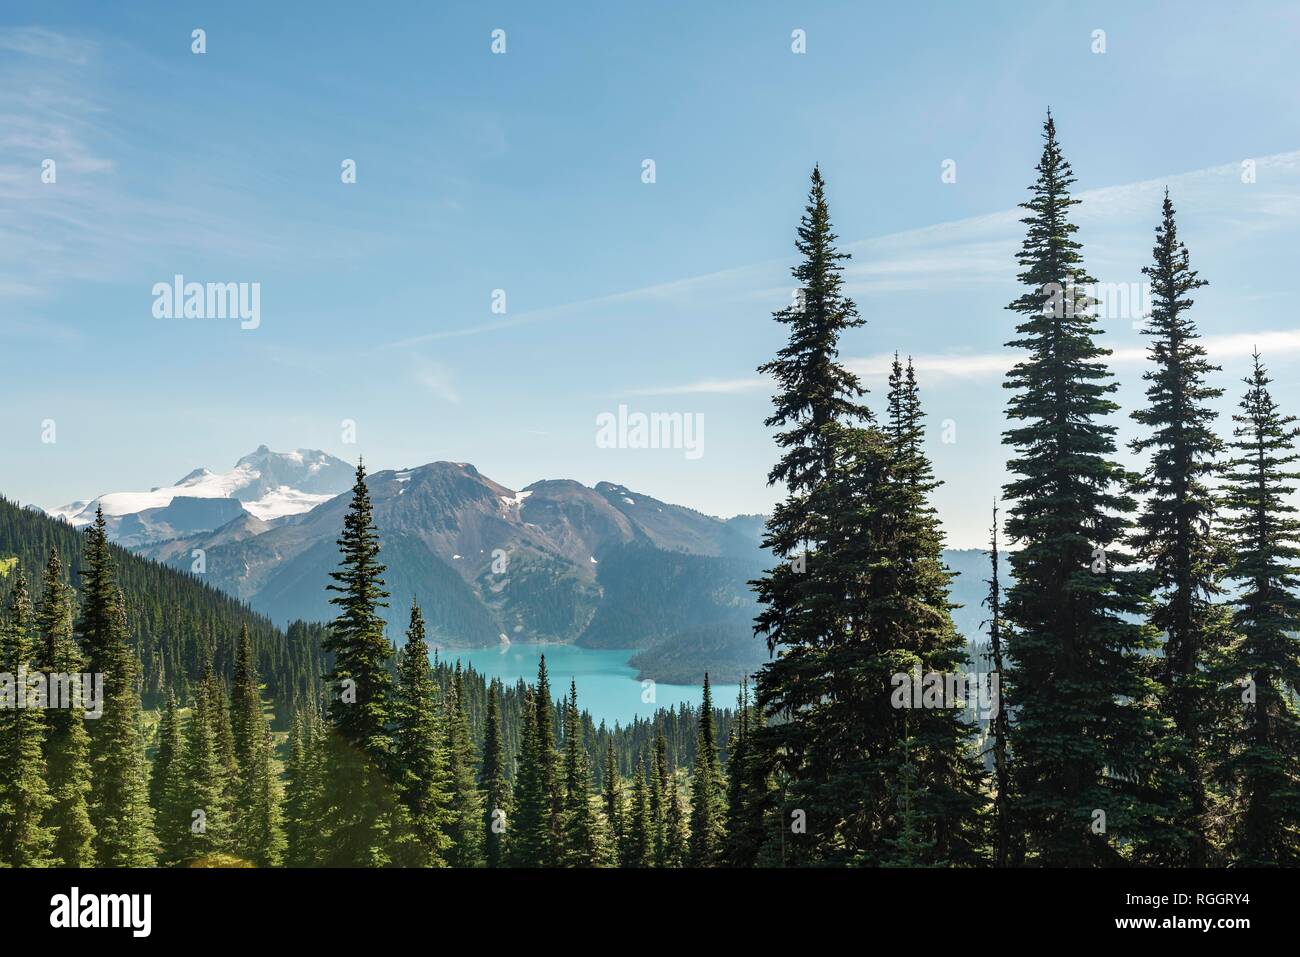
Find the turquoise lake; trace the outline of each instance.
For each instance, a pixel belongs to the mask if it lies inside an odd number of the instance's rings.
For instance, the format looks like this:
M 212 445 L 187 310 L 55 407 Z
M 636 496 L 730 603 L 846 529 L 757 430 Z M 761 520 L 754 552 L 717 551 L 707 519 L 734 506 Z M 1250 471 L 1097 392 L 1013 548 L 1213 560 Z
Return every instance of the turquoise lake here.
M 490 679 L 498 678 L 508 685 L 521 678 L 530 684 L 536 681 L 539 659 L 544 653 L 553 693 L 556 697 L 567 694 L 571 678 L 576 682 L 579 708 L 590 712 L 597 725 L 603 720 L 608 726 L 629 724 L 634 717 L 650 717 L 658 708 L 673 709 L 681 702 L 699 706 L 702 690 L 700 686 L 654 683 L 654 701 L 641 700 L 647 693 L 637 679 L 637 670 L 627 662 L 635 652 L 628 650 L 588 649 L 572 645 L 514 644 L 498 648 L 436 648 L 439 659 L 451 663 L 458 659 Z M 737 684 L 717 684 L 712 686 L 714 707 L 734 707 L 739 688 Z

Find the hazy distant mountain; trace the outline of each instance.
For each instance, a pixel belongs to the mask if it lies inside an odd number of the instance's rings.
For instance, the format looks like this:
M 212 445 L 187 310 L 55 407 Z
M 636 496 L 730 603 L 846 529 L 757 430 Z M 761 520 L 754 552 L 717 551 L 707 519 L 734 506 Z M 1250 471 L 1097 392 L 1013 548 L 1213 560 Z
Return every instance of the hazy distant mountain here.
M 400 634 L 412 597 L 421 601 L 434 643 L 475 647 L 499 643 L 503 635 L 512 641 L 574 642 L 601 647 L 645 648 L 687 629 L 707 625 L 726 628 L 743 639 L 754 612 L 747 583 L 764 565 L 752 528 L 666 503 L 608 482 L 591 488 L 571 480 L 544 480 L 517 491 L 501 485 L 465 463 L 437 462 L 416 468 L 372 473 L 368 480 L 392 604 L 387 614 L 394 634 Z M 277 620 L 327 620 L 333 613 L 325 587 L 338 562 L 337 539 L 351 494 L 342 494 L 274 527 L 246 513 L 212 530 L 147 544 L 135 550 L 180 568 L 191 568 L 196 550 L 202 549 L 206 579 Z
M 320 451 L 301 449 L 293 452 L 275 453 L 263 445 L 240 459 L 228 473 L 214 473 L 204 468 L 195 469 L 174 484 L 142 492 L 108 492 L 88 501 L 78 501 L 46 512 L 79 527 L 93 522 L 97 507 L 103 507 L 111 539 L 128 547 L 140 547 L 164 540 L 211 531 L 247 514 L 263 522 L 272 522 L 307 511 L 350 487 L 354 473 L 352 465 Z
M 567 479 L 542 480 L 517 491 L 497 483 L 467 463 L 437 462 L 415 468 L 374 472 L 367 479 L 381 540 L 391 605 L 387 612 L 391 637 L 399 638 L 413 597 L 420 602 L 428 622 L 430 641 L 445 646 L 491 646 L 502 641 L 575 643 L 590 647 L 636 649 L 635 663 L 644 675 L 666 681 L 698 681 L 706 668 L 721 682 L 754 671 L 768 657 L 765 645 L 751 633 L 756 606 L 749 584 L 771 561 L 759 546 L 764 516 L 739 516 L 725 521 L 603 481 L 592 488 Z M 212 530 L 143 546 L 136 551 L 182 568 L 192 568 L 195 549 L 202 549 L 206 579 L 281 623 L 296 619 L 323 621 L 334 616 L 325 587 L 338 563 L 337 539 L 351 498 L 347 492 L 274 526 L 247 512 Z M 955 614 L 972 634 L 978 624 L 987 557 L 982 552 L 950 552 L 965 574 L 955 584 L 954 599 L 968 606 Z

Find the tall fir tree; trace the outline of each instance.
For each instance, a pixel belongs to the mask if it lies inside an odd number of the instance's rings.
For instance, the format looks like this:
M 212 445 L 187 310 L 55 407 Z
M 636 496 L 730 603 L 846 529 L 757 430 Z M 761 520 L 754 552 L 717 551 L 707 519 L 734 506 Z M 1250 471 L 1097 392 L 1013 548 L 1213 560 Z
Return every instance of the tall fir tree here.
M 1213 429 L 1216 413 L 1208 404 L 1222 395 L 1224 390 L 1206 385 L 1207 374 L 1220 370 L 1209 363 L 1189 311 L 1193 303 L 1190 294 L 1207 283 L 1190 267 L 1188 250 L 1178 237 L 1174 208 L 1166 189 L 1151 265 L 1143 268 L 1151 283 L 1152 310 L 1143 333 L 1152 337 L 1149 352 L 1154 367 L 1144 373 L 1148 403 L 1131 414 L 1148 431 L 1130 443 L 1134 453 L 1151 453 L 1141 484 L 1148 492 L 1134 537 L 1135 554 L 1152 569 L 1155 591 L 1150 622 L 1165 634 L 1161 679 L 1164 710 L 1174 724 L 1161 749 L 1169 764 L 1170 817 L 1173 825 L 1167 846 L 1153 849 L 1149 863 L 1204 867 L 1211 855 L 1205 764 L 1211 690 L 1205 667 L 1225 638 L 1225 619 L 1215 602 L 1219 561 L 1213 526 L 1215 510 L 1214 495 L 1208 483 L 1224 445 Z
M 652 784 L 650 795 L 653 824 L 654 859 L 656 868 L 666 866 L 669 849 L 667 820 L 670 780 L 666 738 L 664 734 L 662 721 L 656 721 L 653 753 Z
M 506 864 L 506 833 L 511 811 L 509 785 L 506 772 L 503 733 L 500 709 L 500 681 L 494 678 L 489 685 L 482 761 L 480 767 L 478 785 L 484 796 L 483 841 L 485 865 L 490 868 L 500 868 Z
M 450 828 L 447 757 L 447 747 L 437 709 L 436 686 L 429 663 L 424 619 L 419 606 L 412 602 L 406 642 L 398 655 L 394 737 L 394 762 L 398 770 L 397 785 L 415 836 L 415 853 L 413 862 L 421 866 L 445 866 L 451 841 L 447 834 Z
M 545 836 L 543 866 L 555 866 L 559 865 L 563 842 L 562 830 L 563 793 L 560 769 L 560 756 L 556 746 L 554 706 L 544 654 L 540 658 L 534 705 L 536 710 L 535 743 L 539 786 L 545 801 Z
M 862 602 L 871 590 L 861 575 L 885 560 L 878 546 L 880 517 L 870 514 L 888 476 L 890 450 L 862 399 L 865 393 L 858 377 L 838 360 L 841 334 L 864 324 L 853 301 L 843 294 L 842 261 L 850 257 L 836 249 L 821 171 L 814 169 L 808 203 L 799 227 L 796 248 L 803 258 L 792 272 L 800 287 L 794 305 L 773 314 L 789 331 L 789 342 L 760 370 L 776 379 L 773 413 L 766 419 L 783 454 L 768 476 L 769 485 L 783 485 L 786 494 L 768 520 L 763 544 L 779 562 L 754 584 L 760 609 L 754 625 L 774 656 L 757 675 L 757 703 L 771 719 L 755 738 L 755 747 L 773 774 L 788 782 L 779 815 L 797 807 L 807 815 L 808 831 L 790 846 L 790 861 L 827 861 L 846 857 L 846 846 L 860 840 L 873 809 L 885 804 L 888 769 L 873 766 L 890 738 L 888 674 L 897 668 L 863 632 Z M 692 825 L 692 848 L 703 840 Z
M 0 864 L 15 867 L 44 867 L 53 863 L 52 850 L 54 835 L 44 818 L 54 803 L 48 785 L 44 749 L 46 734 L 43 697 L 27 700 L 28 695 L 44 695 L 28 683 L 28 672 L 36 670 L 37 646 L 34 630 L 33 613 L 25 577 L 19 568 L 10 596 L 5 619 L 0 622 L 0 670 L 3 674 L 3 686 L 0 691 L 4 699 L 0 708 Z
M 482 827 L 483 805 L 476 781 L 476 756 L 465 699 L 463 676 L 459 661 L 444 706 L 445 742 L 447 757 L 449 800 L 448 806 L 449 862 L 454 867 L 477 867 L 482 865 Z
M 911 358 L 904 366 L 895 355 L 887 398 L 890 468 L 884 494 L 864 508 L 867 518 L 879 517 L 885 548 L 872 547 L 869 534 L 849 544 L 846 552 L 859 560 L 857 578 L 870 584 L 859 613 L 870 641 L 898 663 L 895 672 L 949 675 L 970 670 L 965 640 L 953 624 L 949 592 L 952 576 L 943 561 L 943 532 L 930 496 L 939 486 L 924 448 L 924 414 Z M 957 707 L 929 708 L 891 708 L 894 743 L 885 767 L 888 779 L 896 779 L 905 764 L 913 775 L 906 811 L 921 835 L 916 848 L 918 864 L 970 865 L 982 861 L 985 844 L 983 829 L 984 773 L 974 746 L 974 727 Z M 868 825 L 852 843 L 862 861 L 879 862 L 889 846 L 885 834 L 899 830 L 903 811 L 901 790 L 893 782 L 887 787 L 894 820 L 878 830 Z M 882 766 L 874 762 L 866 766 L 878 774 Z M 870 814 L 858 818 L 870 823 Z
M 359 463 L 340 539 L 341 564 L 326 589 L 337 593 L 329 601 L 338 608 L 321 648 L 333 656 L 333 667 L 325 677 L 331 690 L 328 714 L 330 733 L 323 743 L 325 764 L 329 769 L 321 798 L 326 824 L 322 845 L 327 866 L 382 866 L 392 863 L 409 827 L 391 781 L 393 697 L 392 676 L 387 668 L 393 651 L 386 637 L 380 609 L 387 607 L 379 542 L 363 463 Z
M 1154 649 L 1154 630 L 1131 619 L 1142 614 L 1144 581 L 1121 546 L 1136 502 L 1125 491 L 1132 478 L 1113 459 L 1116 428 L 1104 420 L 1118 408 L 1109 396 L 1118 388 L 1103 360 L 1110 353 L 1093 340 L 1100 333 L 1087 287 L 1094 282 L 1085 269 L 1069 210 L 1079 202 L 1068 194 L 1074 177 L 1057 141 L 1054 120 L 1048 115 L 1032 198 L 1025 203 L 1027 234 L 1018 256 L 1024 293 L 1007 307 L 1021 315 L 1010 347 L 1026 351 L 1007 374 L 1009 428 L 1002 440 L 1015 451 L 1007 466 L 1013 477 L 1002 496 L 1009 502 L 1006 534 L 1023 545 L 1010 555 L 1014 580 L 1004 599 L 1009 667 L 1002 684 L 1016 705 L 1011 730 L 1015 772 L 1015 815 L 1041 865 L 1086 866 L 1119 862 L 1121 845 L 1139 846 L 1154 839 L 1143 823 L 1158 818 L 1162 797 L 1153 791 L 1151 751 L 1162 729 L 1152 706 L 1157 689 L 1144 653 Z
M 233 808 L 228 797 L 228 771 L 221 759 L 219 743 L 219 720 L 215 710 L 219 697 L 214 691 L 217 680 L 209 661 L 192 698 L 189 719 L 186 723 L 181 813 L 169 816 L 173 823 L 187 828 L 188 832 L 183 841 L 182 860 L 196 860 L 213 854 L 230 852 L 234 845 Z M 168 835 L 164 843 L 169 844 L 176 835 Z
M 517 756 L 513 796 L 514 817 L 508 824 L 508 859 L 512 867 L 537 867 L 548 866 L 550 859 L 550 795 L 544 784 L 537 741 L 538 708 L 536 704 L 536 690 L 530 687 L 525 690 L 521 711 L 520 747 Z
M 119 589 L 112 604 L 109 628 L 102 647 L 103 691 L 102 716 L 96 720 L 91 740 L 92 774 L 91 819 L 96 831 L 95 855 L 98 867 L 145 867 L 154 865 L 158 850 L 152 810 L 149 806 L 146 761 L 140 723 L 140 661 L 129 637 L 124 596 Z M 111 566 L 107 576 L 112 580 Z
M 1234 737 L 1224 748 L 1214 774 L 1234 798 L 1228 811 L 1228 849 L 1239 866 L 1294 866 L 1300 862 L 1300 719 L 1295 698 L 1300 682 L 1300 609 L 1300 525 L 1291 499 L 1297 479 L 1295 441 L 1299 431 L 1296 417 L 1282 414 L 1269 389 L 1271 380 L 1256 353 L 1230 445 L 1234 453 L 1225 480 L 1226 534 L 1233 548 L 1226 576 L 1239 584 L 1232 624 L 1240 636 L 1226 649 L 1218 674 L 1232 682 L 1225 693 L 1239 697 L 1241 714 Z
M 97 506 L 95 519 L 85 532 L 80 576 L 81 598 L 80 616 L 76 625 L 76 641 L 85 656 L 88 672 L 105 673 L 112 633 L 117 593 L 112 557 L 107 538 L 106 525 L 101 506 Z
M 235 787 L 235 850 L 240 856 L 260 866 L 277 866 L 282 863 L 286 847 L 282 815 L 283 794 L 274 758 L 274 747 L 270 727 L 265 715 L 261 683 L 246 625 L 236 648 L 235 674 L 231 695 L 231 727 L 237 776 Z
M 1005 669 L 1004 640 L 1001 616 L 1002 589 L 1000 582 L 998 505 L 994 501 L 990 534 L 990 578 L 985 580 L 989 590 L 983 602 L 991 615 L 987 621 L 989 640 L 988 660 L 999 683 L 998 693 L 994 702 L 995 712 L 989 720 L 988 733 L 991 740 L 990 750 L 993 756 L 993 864 L 1002 869 L 1013 863 L 1013 842 L 1017 847 L 1022 843 L 1013 836 L 1009 807 L 1011 779 L 1008 748 L 1009 722 L 1007 702 L 1001 688 L 1001 680 Z
M 648 762 L 639 750 L 634 757 L 629 803 L 624 834 L 624 844 L 621 854 L 622 867 L 644 868 L 653 866 L 653 848 L 652 821 L 647 782 L 649 771 Z
M 64 581 L 62 564 L 57 548 L 51 548 L 45 571 L 41 601 L 37 614 L 41 667 L 51 674 L 69 676 L 72 707 L 55 708 L 46 714 L 47 731 L 44 750 L 52 802 L 45 819 L 54 836 L 52 855 L 56 865 L 66 867 L 91 867 L 94 863 L 94 828 L 90 818 L 89 797 L 91 792 L 90 741 L 86 723 L 86 689 L 83 684 L 84 659 L 74 639 L 74 592 Z
M 607 828 L 610 840 L 619 851 L 620 862 L 625 839 L 623 805 L 620 786 L 618 766 L 613 735 L 608 738 L 602 773 L 602 807 L 605 815 Z
M 753 704 L 747 678 L 738 693 L 737 708 L 728 749 L 726 838 L 724 856 L 728 865 L 734 867 L 751 867 L 759 864 L 767 838 L 767 821 L 772 812 L 773 794 L 769 775 L 755 742 L 763 724 L 762 712 Z
M 157 742 L 149 784 L 149 800 L 154 813 L 155 831 L 160 846 L 159 857 L 161 863 L 174 864 L 183 861 L 191 854 L 190 831 L 192 824 L 186 785 L 186 746 L 175 693 L 169 688 L 157 732 Z
M 712 867 L 723 863 L 722 854 L 725 837 L 725 788 L 718 754 L 711 688 L 707 671 L 704 676 L 702 704 L 699 714 L 698 740 L 692 788 L 689 853 L 691 866 L 696 867 Z
M 570 693 L 566 702 L 564 726 L 565 748 L 564 779 L 565 784 L 563 832 L 564 836 L 563 863 L 570 867 L 591 867 L 600 863 L 602 849 L 598 823 L 592 808 L 590 789 L 591 775 L 582 734 L 583 728 L 577 705 L 576 681 L 571 681 Z

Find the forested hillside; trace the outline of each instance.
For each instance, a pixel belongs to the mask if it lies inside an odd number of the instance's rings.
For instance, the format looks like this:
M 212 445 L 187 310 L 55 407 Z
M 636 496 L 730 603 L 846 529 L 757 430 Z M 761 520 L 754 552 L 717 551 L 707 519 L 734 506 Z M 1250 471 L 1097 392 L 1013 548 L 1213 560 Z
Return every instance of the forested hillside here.
M 189 681 L 196 681 L 209 657 L 220 675 L 233 674 L 236 637 L 247 626 L 260 672 L 266 677 L 268 695 L 281 707 L 316 684 L 323 669 L 319 645 L 322 627 L 297 624 L 283 631 L 233 598 L 192 575 L 137 556 L 115 545 L 108 545 L 125 599 L 131 639 L 141 659 L 144 702 L 150 707 L 158 705 L 167 686 L 182 692 Z M 51 549 L 63 557 L 64 580 L 80 593 L 82 588 L 84 531 L 0 497 L 0 570 L 9 558 L 31 583 L 40 580 Z M 17 576 L 12 570 L 0 583 L 0 592 L 7 594 Z

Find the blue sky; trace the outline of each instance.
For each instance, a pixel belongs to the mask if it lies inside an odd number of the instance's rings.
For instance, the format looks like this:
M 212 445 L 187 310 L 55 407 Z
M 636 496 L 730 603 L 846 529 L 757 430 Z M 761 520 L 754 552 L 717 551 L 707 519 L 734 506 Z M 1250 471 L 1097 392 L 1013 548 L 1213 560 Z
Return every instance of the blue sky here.
M 946 482 L 937 499 L 953 545 L 981 544 L 990 502 L 1003 481 L 1001 372 L 1009 356 L 1019 203 L 1032 179 L 1044 111 L 1050 106 L 1078 180 L 1080 235 L 1091 272 L 1105 283 L 1136 283 L 1149 256 L 1162 188 L 1170 186 L 1194 265 L 1208 281 L 1194 312 L 1234 400 L 1251 345 L 1261 346 L 1284 407 L 1300 413 L 1294 251 L 1300 238 L 1300 134 L 1296 130 L 1300 12 L 1283 5 L 1044 3 L 811 4 L 226 4 L 203 12 L 170 4 L 12 4 L 0 17 L 0 494 L 43 505 L 171 483 L 199 465 L 222 471 L 255 446 L 319 448 L 381 469 L 462 460 L 512 488 L 550 477 L 603 480 L 719 515 L 767 510 L 779 494 L 764 481 L 776 453 L 763 424 L 771 389 L 753 372 L 783 341 L 769 313 L 790 301 L 793 234 L 814 162 L 822 164 L 838 234 L 855 256 L 846 277 L 867 324 L 844 339 L 842 356 L 865 374 L 877 409 L 883 357 L 896 349 L 917 357 L 937 471 Z M 261 283 L 261 325 L 153 318 L 151 288 L 178 273 L 193 281 Z M 702 413 L 705 454 L 597 447 L 595 418 L 623 403 L 633 411 Z M 1105 322 L 1126 412 L 1138 398 L 1143 341 L 1126 315 Z M 340 183 L 342 160 L 356 160 L 357 183 Z M 506 54 L 491 54 L 492 30 L 506 30 Z M 191 53 L 193 29 L 206 30 L 207 53 Z M 806 31 L 807 53 L 791 53 L 793 29 Z M 57 182 L 41 183 L 41 162 L 56 160 Z M 506 314 L 491 312 L 492 290 L 506 290 Z M 341 420 L 356 421 L 357 443 L 342 442 Z M 655 160 L 656 182 L 642 183 L 642 160 Z M 41 442 L 43 421 L 54 420 L 57 441 Z M 946 159 L 956 161 L 956 182 L 940 180 Z M 1244 160 L 1255 161 L 1255 182 L 1242 182 Z M 1091 52 L 1099 28 L 1107 51 Z

